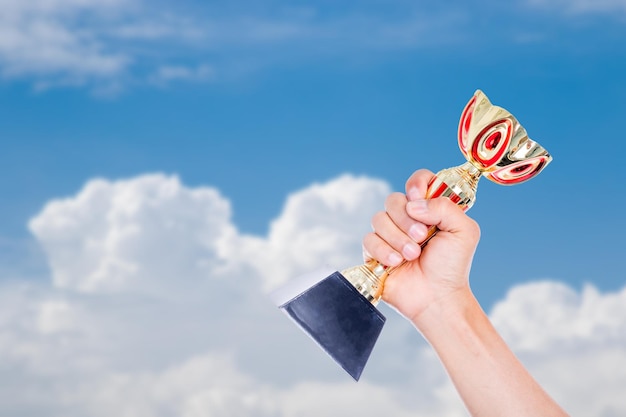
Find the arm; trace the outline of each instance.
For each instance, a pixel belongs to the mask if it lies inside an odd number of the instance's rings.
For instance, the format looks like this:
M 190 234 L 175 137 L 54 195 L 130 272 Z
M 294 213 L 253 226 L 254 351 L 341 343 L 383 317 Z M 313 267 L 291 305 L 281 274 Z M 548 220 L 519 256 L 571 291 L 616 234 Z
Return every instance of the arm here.
M 404 260 L 408 261 L 393 271 L 385 283 L 383 299 L 413 323 L 436 351 L 466 406 L 472 416 L 563 416 L 567 415 L 545 392 L 525 369 L 498 334 L 472 293 L 469 284 L 470 267 L 480 233 L 478 225 L 446 198 L 423 200 L 432 172 L 418 170 L 407 182 L 407 194 L 394 193 L 387 199 L 384 212 L 377 213 L 372 220 L 374 231 L 364 238 L 364 254 L 389 266 L 397 266 Z M 436 225 L 440 230 L 422 250 L 418 244 L 426 235 L 426 231 L 429 225 Z

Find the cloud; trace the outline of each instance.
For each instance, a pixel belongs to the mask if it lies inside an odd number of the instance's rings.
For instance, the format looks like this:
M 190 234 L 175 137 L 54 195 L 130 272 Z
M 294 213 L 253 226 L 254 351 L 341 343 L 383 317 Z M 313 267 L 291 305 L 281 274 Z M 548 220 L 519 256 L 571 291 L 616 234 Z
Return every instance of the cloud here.
M 267 288 L 273 288 L 291 278 L 326 265 L 341 269 L 360 263 L 362 257 L 361 240 L 363 235 L 370 230 L 370 220 L 372 215 L 381 208 L 380 203 L 390 192 L 389 186 L 384 182 L 363 177 L 357 178 L 350 175 L 344 175 L 326 184 L 315 184 L 304 190 L 294 193 L 289 197 L 279 218 L 272 222 L 267 239 L 248 238 L 244 244 L 247 259 L 260 271 Z
M 619 292 L 603 294 L 591 285 L 586 285 L 580 293 L 562 283 L 546 281 L 527 284 L 511 289 L 506 298 L 495 306 L 491 314 L 492 321 L 509 344 L 547 389 L 574 413 L 583 416 L 597 416 L 610 417 L 624 414 L 626 410 L 626 400 L 621 393 L 626 387 L 626 287 Z
M 36 89 L 41 90 L 58 86 L 86 86 L 94 90 L 102 91 L 120 89 L 119 85 L 129 84 L 142 77 L 137 71 L 141 68 L 154 66 L 149 57 L 158 47 L 155 43 L 162 45 L 190 42 L 197 36 L 199 29 L 184 19 L 168 15 L 165 9 L 162 14 L 152 12 L 145 3 L 139 0 L 122 1 L 118 0 L 95 1 L 91 0 L 61 0 L 47 1 L 41 0 L 24 2 L 8 0 L 0 0 L 0 6 L 4 12 L 0 16 L 0 74 L 7 80 L 20 79 L 31 80 Z
M 99 94 L 116 94 L 129 86 L 178 82 L 208 82 L 219 76 L 223 79 L 252 71 L 256 68 L 318 57 L 349 57 L 360 50 L 412 48 L 446 42 L 455 38 L 451 29 L 459 26 L 465 17 L 455 11 L 424 11 L 400 2 L 386 7 L 383 15 L 373 4 L 362 8 L 337 9 L 327 5 L 319 5 L 315 8 L 298 8 L 286 3 L 263 6 L 244 1 L 236 2 L 232 7 L 196 4 L 186 8 L 160 1 L 152 2 L 141 0 L 80 0 L 28 1 L 0 0 L 0 76 L 9 81 L 26 80 L 39 91 L 61 86 L 85 87 Z
M 50 282 L 0 280 L 0 414 L 64 416 L 299 416 L 355 413 L 364 416 L 381 415 L 463 416 L 467 414 L 432 351 L 411 326 L 389 308 L 381 307 L 389 319 L 362 379 L 357 385 L 270 304 L 265 291 L 300 273 L 325 263 L 341 268 L 360 261 L 360 240 L 373 213 L 380 209 L 390 186 L 380 180 L 346 175 L 290 194 L 280 215 L 272 223 L 267 236 L 245 235 L 231 221 L 231 205 L 215 187 L 187 187 L 175 176 L 152 174 L 119 181 L 92 179 L 76 195 L 49 202 L 30 222 L 31 230 L 43 248 L 51 269 Z M 571 411 L 583 415 L 609 417 L 626 413 L 622 392 L 626 386 L 626 353 L 623 348 L 626 323 L 626 290 L 604 294 L 589 285 L 580 292 L 558 282 L 548 281 L 515 286 L 491 313 L 492 320 L 515 351 L 550 392 Z
M 30 222 L 30 228 L 42 244 L 50 262 L 55 286 L 88 292 L 160 290 L 162 286 L 189 284 L 215 273 L 227 262 L 223 255 L 229 240 L 236 232 L 230 222 L 230 205 L 215 189 L 205 188 L 191 190 L 183 186 L 177 178 L 158 175 L 145 176 L 132 180 L 113 183 L 103 180 L 91 180 L 77 197 L 49 202 L 37 217 Z
M 241 0 L 222 5 L 191 2 L 181 5 L 170 2 L 138 0 L 78 0 L 28 1 L 0 0 L 0 76 L 7 82 L 24 80 L 40 92 L 55 87 L 84 87 L 97 94 L 114 95 L 132 86 L 206 82 L 238 79 L 262 68 L 310 64 L 310 61 L 340 63 L 367 62 L 379 56 L 375 52 L 414 51 L 422 49 L 473 45 L 488 42 L 495 35 L 503 37 L 498 25 L 476 32 L 476 14 L 483 16 L 494 12 L 489 8 L 468 8 L 461 4 L 434 6 L 401 1 L 388 1 L 383 7 L 376 1 L 337 5 L 332 2 L 300 7 L 281 1 L 261 4 L 247 0 Z M 528 8 L 577 14 L 622 14 L 626 9 L 625 0 L 562 0 L 558 2 L 528 0 L 524 3 Z M 546 34 L 531 32 L 512 36 L 515 43 L 545 39 Z M 518 26 L 528 26 L 523 20 Z
M 121 73 L 127 66 L 131 59 L 128 55 L 110 50 L 98 38 L 97 29 L 90 29 L 78 23 L 81 18 L 97 16 L 107 16 L 119 10 L 124 3 L 120 1 L 112 0 L 100 2 L 77 0 L 68 0 L 21 2 L 4 0 L 0 2 L 3 12 L 0 18 L 0 62 L 2 66 L 2 75 L 8 78 L 30 76 L 37 78 L 47 75 L 54 76 L 63 81 L 81 83 L 87 77 L 104 78 Z
M 626 289 L 620 292 L 606 295 L 600 294 L 594 286 L 588 284 L 580 293 L 565 285 L 552 282 L 538 282 L 510 290 L 505 300 L 494 307 L 492 318 L 496 326 L 500 327 L 502 333 L 517 349 L 530 352 L 547 348 L 555 349 L 573 346 L 580 348 L 583 344 L 589 344 L 597 341 L 603 344 L 610 343 L 615 346 L 626 346 L 626 311 L 623 307 L 626 303 Z
M 174 176 L 155 174 L 113 182 L 101 179 L 91 180 L 74 196 L 49 202 L 29 225 L 47 255 L 52 275 L 51 285 L 32 283 L 6 283 L 0 290 L 0 354 L 3 368 L 11 370 L 13 385 L 1 394 L 12 397 L 3 407 L 37 415 L 212 415 L 303 415 L 349 407 L 366 390 L 379 398 L 380 407 L 392 410 L 397 396 L 380 384 L 354 384 L 272 305 L 262 289 L 324 262 L 337 262 L 341 268 L 361 261 L 360 238 L 390 188 L 382 181 L 348 175 L 292 193 L 266 237 L 241 235 L 230 221 L 231 207 L 216 189 L 208 187 L 187 188 Z M 410 359 L 430 381 L 444 379 L 437 367 L 427 372 L 431 358 L 398 346 L 389 365 L 406 371 L 407 363 L 395 364 L 397 358 Z M 401 336 L 382 345 L 393 346 L 406 341 L 408 332 L 423 346 L 410 327 L 400 319 L 390 321 L 385 331 Z M 358 404 L 364 414 L 373 406 Z M 23 386 L 29 386 L 28 395 L 18 393 Z M 401 404 L 397 414 L 408 413 Z M 383 372 L 373 365 L 371 374 Z
M 43 247 L 51 266 L 54 286 L 85 292 L 134 291 L 167 292 L 171 286 L 202 282 L 208 277 L 220 278 L 238 268 L 252 268 L 267 286 L 283 282 L 290 277 L 304 273 L 322 264 L 333 264 L 346 267 L 361 260 L 361 237 L 369 228 L 369 220 L 391 189 L 385 182 L 346 174 L 326 184 L 316 184 L 289 197 L 282 213 L 272 224 L 267 238 L 239 234 L 231 221 L 231 205 L 216 189 L 205 187 L 190 189 L 184 186 L 177 177 L 155 174 L 114 182 L 96 179 L 88 182 L 76 197 L 50 201 L 41 213 L 30 221 L 29 227 Z

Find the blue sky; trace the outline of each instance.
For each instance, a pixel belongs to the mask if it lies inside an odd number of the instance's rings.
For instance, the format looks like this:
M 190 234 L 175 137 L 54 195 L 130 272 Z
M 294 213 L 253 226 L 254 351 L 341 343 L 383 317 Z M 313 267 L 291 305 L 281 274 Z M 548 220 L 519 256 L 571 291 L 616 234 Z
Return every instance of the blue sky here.
M 33 218 L 53 219 L 43 209 L 52 200 L 79 201 L 84 185 L 96 178 L 115 185 L 117 180 L 138 181 L 150 173 L 179 176 L 183 189 L 214 188 L 228 204 L 233 228 L 254 240 L 269 237 L 272 224 L 285 217 L 287 198 L 310 189 L 313 183 L 329 184 L 346 174 L 386 183 L 390 190 L 402 190 L 405 179 L 416 169 L 424 167 L 435 171 L 464 162 L 455 142 L 459 114 L 476 89 L 482 89 L 494 103 L 512 112 L 533 138 L 549 150 L 555 160 L 537 179 L 507 189 L 482 180 L 476 205 L 469 213 L 480 223 L 483 232 L 472 275 L 472 286 L 488 311 L 515 287 L 540 280 L 556 281 L 583 297 L 586 282 L 603 294 L 619 294 L 626 280 L 623 271 L 624 197 L 621 143 L 626 103 L 626 4 L 623 0 L 489 1 L 432 3 L 403 1 L 229 2 L 227 6 L 190 0 L 175 2 L 59 0 L 22 3 L 17 0 L 1 0 L 0 7 L 0 185 L 3 215 L 0 219 L 0 280 L 10 287 L 23 284 L 47 288 L 68 303 L 76 297 L 71 285 L 59 278 L 59 271 L 81 274 L 54 255 L 63 229 L 52 239 L 48 228 L 28 228 Z M 367 230 L 367 217 L 383 203 L 383 193 L 376 191 L 377 201 L 368 201 L 362 227 Z M 354 251 L 336 261 L 358 262 L 360 236 L 355 236 Z M 322 262 L 321 258 L 289 270 L 295 273 Z M 76 284 L 77 293 L 101 287 Z M 278 252 L 276 262 L 292 262 Z M 73 229 L 66 232 L 80 241 L 80 235 Z
M 625 114 L 626 32 L 622 2 L 564 2 L 558 7 L 540 1 L 502 5 L 479 2 L 430 6 L 404 2 L 360 2 L 300 4 L 234 2 L 228 7 L 189 1 L 174 6 L 164 3 L 149 10 L 137 1 L 126 7 L 113 0 L 94 7 L 87 2 L 68 2 L 43 20 L 34 7 L 20 11 L 24 27 L 11 23 L 32 51 L 27 55 L 5 46 L 0 56 L 4 76 L 0 96 L 3 175 L 0 190 L 5 197 L 0 233 L 6 240 L 27 238 L 26 222 L 50 199 L 75 193 L 90 177 L 122 178 L 146 172 L 177 173 L 188 185 L 212 184 L 233 201 L 235 223 L 243 230 L 263 234 L 281 207 L 287 194 L 314 181 L 323 181 L 345 172 L 383 178 L 399 191 L 411 171 L 424 166 L 434 171 L 463 162 L 454 140 L 459 113 L 476 88 L 484 90 L 494 103 L 511 110 L 533 137 L 553 154 L 555 161 L 536 181 L 508 190 L 481 183 L 478 203 L 472 212 L 485 231 L 475 274 L 486 277 L 492 290 L 478 285 L 488 303 L 501 296 L 510 282 L 531 278 L 559 277 L 577 286 L 588 280 L 610 290 L 624 282 L 620 263 L 623 197 L 615 190 L 623 177 L 619 149 L 621 117 Z M 506 262 L 487 260 L 504 241 L 515 241 L 532 259 L 529 267 L 514 268 L 506 279 L 492 274 L 507 267 Z M 38 23 L 52 32 L 48 44 L 32 45 L 41 35 L 25 25 Z M 503 232 L 513 220 L 520 230 Z M 99 60 L 114 63 L 102 69 Z

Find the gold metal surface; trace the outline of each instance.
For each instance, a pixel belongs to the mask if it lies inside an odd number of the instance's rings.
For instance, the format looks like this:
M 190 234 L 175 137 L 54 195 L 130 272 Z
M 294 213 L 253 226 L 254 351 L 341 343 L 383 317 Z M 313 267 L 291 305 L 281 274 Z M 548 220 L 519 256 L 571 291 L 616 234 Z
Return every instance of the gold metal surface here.
M 442 170 L 436 174 L 429 184 L 426 198 L 448 197 L 466 212 L 474 204 L 478 182 L 481 176 L 501 185 L 513 185 L 529 180 L 538 174 L 552 159 L 549 153 L 537 143 L 529 138 L 526 131 L 511 113 L 500 107 L 492 105 L 484 93 L 478 89 L 464 109 L 460 119 L 458 131 L 458 144 L 467 162 L 459 166 Z M 364 264 L 343 270 L 342 274 L 354 287 L 374 305 L 381 300 L 385 278 L 402 264 L 390 269 L 374 260 L 369 260 Z M 420 244 L 423 248 L 438 230 L 433 226 L 429 230 L 426 238 Z

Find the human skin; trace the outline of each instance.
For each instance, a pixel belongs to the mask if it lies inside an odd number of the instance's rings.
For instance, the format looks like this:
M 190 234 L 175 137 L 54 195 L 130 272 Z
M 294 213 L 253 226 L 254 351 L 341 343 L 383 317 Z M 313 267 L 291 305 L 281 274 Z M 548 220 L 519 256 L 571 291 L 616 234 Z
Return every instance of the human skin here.
M 385 282 L 382 298 L 410 321 L 434 348 L 471 415 L 478 417 L 567 416 L 566 412 L 544 391 L 515 356 L 494 328 L 470 289 L 469 278 L 472 260 L 480 237 L 480 227 L 448 198 L 424 199 L 428 184 L 434 174 L 426 170 L 418 170 L 406 182 L 406 194 L 394 193 L 387 198 L 384 211 L 375 214 L 372 220 L 373 232 L 366 235 L 362 243 L 366 260 L 372 258 L 390 267 L 395 267 Z M 423 241 L 431 224 L 440 229 L 424 248 L 420 248 L 419 242 Z

